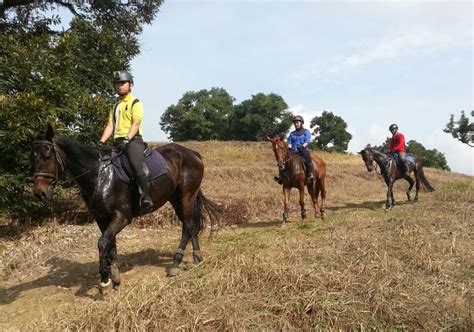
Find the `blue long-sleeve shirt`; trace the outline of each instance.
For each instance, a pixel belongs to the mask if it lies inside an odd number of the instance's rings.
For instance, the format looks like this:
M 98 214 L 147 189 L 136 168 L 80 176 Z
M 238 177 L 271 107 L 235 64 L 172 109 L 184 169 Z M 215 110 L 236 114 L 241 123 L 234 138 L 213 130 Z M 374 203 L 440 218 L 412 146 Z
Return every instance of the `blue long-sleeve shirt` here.
M 288 138 L 288 144 L 291 145 L 291 150 L 295 152 L 298 151 L 298 147 L 304 144 L 305 143 L 309 144 L 311 140 L 311 134 L 309 130 L 303 128 L 300 132 L 296 131 L 296 130 L 291 132 Z M 307 148 L 306 146 L 305 150 L 309 150 L 308 146 Z

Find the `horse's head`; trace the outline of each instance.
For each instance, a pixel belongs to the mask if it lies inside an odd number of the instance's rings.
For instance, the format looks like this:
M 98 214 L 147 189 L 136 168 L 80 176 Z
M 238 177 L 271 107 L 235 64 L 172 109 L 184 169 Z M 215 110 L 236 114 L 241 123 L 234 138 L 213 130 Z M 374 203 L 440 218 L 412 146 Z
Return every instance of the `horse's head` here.
M 267 136 L 267 141 L 271 142 L 276 161 L 280 170 L 284 170 L 285 168 L 285 164 L 289 159 L 289 154 L 287 146 L 283 139 L 284 138 L 279 135 L 277 135 L 273 137 L 272 138 Z
M 53 141 L 54 133 L 52 127 L 48 124 L 47 132 L 40 131 L 36 136 L 32 144 L 32 164 L 34 171 L 33 178 L 34 176 L 34 192 L 35 196 L 42 200 L 47 199 L 51 199 L 53 192 L 53 184 L 57 181 L 60 167 L 62 167 L 60 156 L 56 145 Z
M 358 153 L 362 156 L 362 158 L 365 163 L 366 167 L 369 172 L 372 172 L 374 169 L 374 155 L 372 151 L 368 148 L 366 148 L 362 150 Z

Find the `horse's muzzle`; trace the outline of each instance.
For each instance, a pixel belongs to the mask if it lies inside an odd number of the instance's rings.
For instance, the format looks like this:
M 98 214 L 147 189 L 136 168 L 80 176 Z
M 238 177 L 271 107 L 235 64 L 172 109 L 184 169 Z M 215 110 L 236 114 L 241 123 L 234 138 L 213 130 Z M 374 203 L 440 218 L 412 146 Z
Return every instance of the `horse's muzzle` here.
M 36 198 L 43 201 L 52 199 L 53 193 L 53 187 L 49 185 L 45 185 L 40 187 L 36 186 L 35 186 L 34 190 L 34 194 Z
M 285 169 L 285 162 L 279 162 L 278 165 L 279 170 L 282 171 Z

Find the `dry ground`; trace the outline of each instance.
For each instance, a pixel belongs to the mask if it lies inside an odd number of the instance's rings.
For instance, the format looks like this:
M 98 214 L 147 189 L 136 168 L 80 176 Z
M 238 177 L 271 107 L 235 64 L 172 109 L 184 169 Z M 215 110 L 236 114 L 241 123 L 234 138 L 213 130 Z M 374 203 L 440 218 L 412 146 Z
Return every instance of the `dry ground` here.
M 472 177 L 428 169 L 425 174 L 437 190 L 429 194 L 421 192 L 419 203 L 407 203 L 404 194 L 406 184 L 399 181 L 395 195 L 399 205 L 389 211 L 384 210 L 385 187 L 378 175 L 367 173 L 360 157 L 334 154 L 320 154 L 328 165 L 328 195 L 326 220 L 299 221 L 296 190 L 292 195 L 293 208 L 288 226 L 281 226 L 281 189 L 272 179 L 276 169 L 270 146 L 265 143 L 209 142 L 203 143 L 189 142 L 185 144 L 203 154 L 206 166 L 203 190 L 206 196 L 220 203 L 225 209 L 223 221 L 234 225 L 223 228 L 212 240 L 205 233 L 201 240 L 205 261 L 197 267 L 192 265 L 190 254 L 186 253 L 183 269 L 176 278 L 166 278 L 165 273 L 179 240 L 180 230 L 170 208 L 166 206 L 149 216 L 137 220 L 118 235 L 119 258 L 122 263 L 122 287 L 105 298 L 100 297 L 95 287 L 99 279 L 97 252 L 98 228 L 92 223 L 82 223 L 89 218 L 82 205 L 64 200 L 58 203 L 56 218 L 36 227 L 8 228 L 0 239 L 0 330 L 84 330 L 256 329 L 426 329 L 473 330 L 474 230 L 472 219 L 474 196 Z

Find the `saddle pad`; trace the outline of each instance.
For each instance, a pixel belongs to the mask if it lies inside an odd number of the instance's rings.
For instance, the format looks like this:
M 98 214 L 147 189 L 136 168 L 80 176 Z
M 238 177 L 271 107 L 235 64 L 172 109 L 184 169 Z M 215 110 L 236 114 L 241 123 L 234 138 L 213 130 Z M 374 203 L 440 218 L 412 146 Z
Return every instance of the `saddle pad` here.
M 155 150 L 151 150 L 151 153 L 145 157 L 144 161 L 149 169 L 148 178 L 147 176 L 148 181 L 154 180 L 158 177 L 167 173 L 167 166 L 165 161 L 163 157 L 159 152 Z M 112 162 L 114 169 L 120 179 L 128 184 L 132 182 L 132 180 L 125 170 L 122 160 L 115 149 L 113 149 L 111 154 Z
M 414 159 L 412 154 L 406 154 L 406 161 L 410 164 L 414 164 Z

